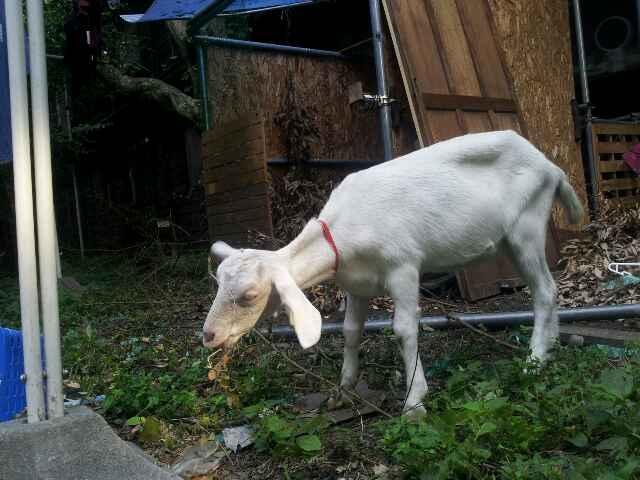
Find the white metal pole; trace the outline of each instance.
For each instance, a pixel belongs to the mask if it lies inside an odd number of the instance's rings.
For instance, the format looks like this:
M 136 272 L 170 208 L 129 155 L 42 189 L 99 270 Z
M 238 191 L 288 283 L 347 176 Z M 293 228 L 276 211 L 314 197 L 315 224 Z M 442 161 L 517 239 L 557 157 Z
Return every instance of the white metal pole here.
M 28 103 L 24 35 L 24 26 L 22 14 L 23 1 L 7 0 L 5 4 L 11 114 L 12 124 L 13 160 L 17 243 L 20 290 L 20 303 L 26 385 L 28 422 L 33 423 L 45 419 L 45 415 L 40 338 L 36 253 L 33 208 Z
M 55 212 L 53 198 L 49 114 L 43 6 L 42 0 L 27 0 L 27 15 L 29 34 L 33 143 L 36 196 L 36 204 L 42 316 L 44 333 L 47 380 L 47 406 L 49 419 L 64 416 L 64 409 L 62 387 L 62 375 L 57 281 Z

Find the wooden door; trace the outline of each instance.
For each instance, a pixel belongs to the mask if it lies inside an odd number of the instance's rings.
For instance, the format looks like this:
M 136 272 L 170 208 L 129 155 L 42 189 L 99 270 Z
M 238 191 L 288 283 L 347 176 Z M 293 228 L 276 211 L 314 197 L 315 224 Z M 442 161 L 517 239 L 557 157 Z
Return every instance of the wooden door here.
M 527 137 L 526 129 L 518 110 L 510 79 L 497 44 L 492 20 L 486 0 L 382 0 L 419 139 L 422 146 L 428 145 L 460 135 L 484 131 L 512 129 Z M 518 286 L 523 284 L 508 260 L 503 257 L 467 268 L 458 274 L 460 289 L 465 299 L 474 300 L 498 294 L 502 286 Z M 548 237 L 548 258 L 550 265 L 555 266 L 559 258 L 556 242 L 555 228 L 551 226 Z

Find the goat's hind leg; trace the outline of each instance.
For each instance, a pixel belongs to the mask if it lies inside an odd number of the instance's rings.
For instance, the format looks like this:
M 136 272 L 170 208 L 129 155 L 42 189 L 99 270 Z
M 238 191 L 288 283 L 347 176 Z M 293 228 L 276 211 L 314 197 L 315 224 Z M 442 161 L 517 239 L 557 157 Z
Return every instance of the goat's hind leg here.
M 367 298 L 358 297 L 348 294 L 345 318 L 343 327 L 344 343 L 344 355 L 341 375 L 340 386 L 347 389 L 354 389 L 358 381 L 359 363 L 359 348 L 367 314 L 368 300 Z M 329 408 L 335 408 L 341 406 L 345 403 L 345 394 L 339 391 L 337 397 L 332 397 L 329 402 Z
M 508 243 L 511 258 L 531 290 L 534 306 L 534 328 L 530 343 L 531 359 L 541 363 L 548 359 L 550 349 L 558 338 L 559 332 L 557 305 L 557 291 L 555 282 L 549 270 L 545 254 L 546 231 L 545 225 L 536 227 L 536 222 L 526 223 L 526 217 L 519 221 L 513 233 L 509 236 Z
M 422 402 L 424 397 L 427 393 L 428 388 L 418 350 L 418 337 L 419 333 L 417 316 L 419 281 L 419 273 L 412 268 L 407 267 L 398 270 L 389 277 L 389 292 L 393 298 L 395 310 L 393 321 L 393 329 L 395 334 L 401 342 L 401 351 L 404 362 L 407 388 L 403 414 L 413 417 L 418 417 L 424 415 L 426 411 Z

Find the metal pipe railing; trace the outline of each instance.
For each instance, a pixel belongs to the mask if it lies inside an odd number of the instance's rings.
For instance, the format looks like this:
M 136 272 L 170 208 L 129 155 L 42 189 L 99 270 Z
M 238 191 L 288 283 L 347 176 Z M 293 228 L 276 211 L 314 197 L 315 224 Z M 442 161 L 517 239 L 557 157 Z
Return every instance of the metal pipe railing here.
M 379 108 L 381 135 L 383 144 L 384 156 L 385 162 L 393 158 L 392 142 L 391 115 L 391 105 L 388 96 L 388 90 L 384 59 L 384 51 L 382 27 L 380 4 L 380 0 L 369 0 L 371 26 L 372 30 L 374 61 L 376 71 L 377 87 L 378 95 L 383 101 Z
M 205 130 L 209 130 L 211 127 L 211 122 L 209 106 L 209 100 L 207 78 L 207 56 L 206 47 L 201 44 L 196 44 L 199 72 L 199 79 L 200 93 L 202 105 L 201 109 L 205 126 Z
M 292 46 L 243 40 L 203 35 L 198 35 L 194 37 L 196 41 L 206 45 L 214 45 L 241 48 L 253 50 L 262 50 L 278 52 L 282 52 L 300 54 L 311 56 L 329 57 L 333 58 L 344 59 L 348 57 L 338 52 L 333 51 Z
M 562 309 L 558 311 L 559 320 L 566 323 L 589 320 L 607 320 L 633 318 L 640 318 L 640 304 L 603 306 Z M 513 312 L 468 314 L 456 314 L 456 318 L 461 320 L 471 325 L 483 325 L 488 328 L 500 328 L 530 324 L 534 323 L 534 315 L 533 311 L 517 311 Z M 443 329 L 460 326 L 446 315 L 439 315 L 435 316 L 426 316 L 419 319 L 420 326 L 436 329 Z M 392 318 L 372 317 L 365 322 L 365 331 L 378 331 L 392 327 Z M 263 331 L 276 336 L 289 337 L 295 336 L 295 330 L 290 325 L 277 325 Z M 337 333 L 342 331 L 343 322 L 330 322 L 322 325 L 322 333 Z
M 12 143 L 17 245 L 20 292 L 20 306 L 27 403 L 27 419 L 30 424 L 46 419 L 43 385 L 42 364 L 40 341 L 38 288 L 32 181 L 27 84 L 22 1 L 5 1 L 7 47 L 9 68 L 9 82 L 12 128 Z
M 349 169 L 363 169 L 371 167 L 380 163 L 367 160 L 336 160 L 314 159 L 310 160 L 304 160 L 300 163 L 306 167 L 311 168 L 331 168 L 338 169 L 342 168 Z M 267 166 L 286 166 L 294 164 L 294 163 L 283 157 L 275 157 L 267 160 Z

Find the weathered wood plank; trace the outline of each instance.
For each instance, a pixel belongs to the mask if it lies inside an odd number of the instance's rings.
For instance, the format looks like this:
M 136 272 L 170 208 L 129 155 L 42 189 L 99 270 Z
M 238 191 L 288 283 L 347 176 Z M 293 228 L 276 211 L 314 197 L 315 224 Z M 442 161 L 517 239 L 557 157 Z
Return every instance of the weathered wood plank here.
M 622 160 L 608 160 L 606 161 L 602 161 L 598 162 L 598 168 L 601 173 L 624 172 L 632 172 L 633 170 Z
M 578 325 L 574 325 L 560 324 L 560 333 L 562 341 L 567 341 L 568 337 L 572 335 L 582 336 L 586 344 L 598 344 L 622 347 L 629 344 L 640 341 L 640 332 L 634 331 L 628 331 Z
M 435 142 L 446 140 L 465 133 L 459 122 L 455 111 L 434 110 L 428 112 L 428 117 L 430 121 L 430 126 Z
M 619 124 L 599 123 L 593 123 L 593 132 L 597 135 L 640 135 L 640 125 Z
M 263 220 L 266 214 L 266 205 L 255 208 L 242 210 L 226 213 L 219 213 L 210 208 L 208 210 L 208 218 L 217 225 L 237 223 L 241 223 L 245 222 Z
M 230 176 L 236 176 L 245 174 L 256 171 L 265 171 L 264 158 L 257 155 L 241 159 L 238 161 L 231 164 L 222 165 L 214 168 L 205 170 L 203 173 L 203 179 L 205 183 L 214 183 L 222 180 Z
M 517 104 L 511 99 L 464 95 L 446 95 L 423 93 L 423 99 L 425 107 L 430 110 L 455 110 L 488 112 L 489 111 L 515 113 L 517 112 Z
M 267 199 L 265 195 L 254 197 L 247 197 L 229 201 L 224 203 L 217 203 L 213 202 L 207 204 L 207 210 L 213 214 L 220 214 L 229 213 L 262 207 L 266 205 Z
M 204 164 L 208 168 L 214 168 L 215 166 L 222 165 L 226 163 L 230 163 L 246 156 L 264 153 L 264 141 L 263 137 L 259 137 L 247 141 L 243 140 L 229 146 L 225 149 L 217 151 L 213 151 L 204 147 L 202 156 Z
M 466 131 L 469 133 L 476 133 L 488 131 L 492 130 L 492 125 L 488 113 L 482 112 L 463 112 L 463 118 L 465 125 Z
M 623 154 L 629 151 L 633 148 L 634 144 L 633 142 L 602 142 L 598 141 L 597 146 L 597 154 L 607 154 L 616 153 Z
M 433 20 L 439 34 L 443 51 L 442 55 L 450 73 L 450 94 L 478 96 L 482 94 L 469 48 L 456 5 L 450 0 L 428 0 L 434 16 Z
M 517 114 L 496 112 L 494 117 L 497 122 L 496 129 L 505 130 L 513 130 L 519 133 L 522 133 L 520 123 Z
M 204 144 L 207 144 L 218 139 L 224 138 L 230 135 L 234 135 L 241 131 L 253 128 L 258 125 L 262 124 L 263 120 L 259 115 L 254 117 L 246 117 L 228 122 L 221 126 L 215 127 L 206 131 L 202 135 L 202 140 Z
M 222 179 L 220 181 L 209 183 L 206 186 L 207 195 L 211 195 L 254 185 L 266 182 L 266 171 L 263 169 L 241 174 L 235 177 L 230 177 Z
M 262 195 L 266 196 L 267 192 L 267 182 L 257 184 L 238 189 L 212 194 L 207 196 L 207 204 L 224 203 L 239 200 L 241 199 L 254 197 Z
M 463 26 L 465 30 L 483 95 L 499 98 L 511 98 L 511 91 L 505 70 L 495 41 L 486 6 L 478 0 L 457 0 L 456 2 Z
M 203 141 L 203 162 L 202 179 L 205 186 L 209 232 L 211 237 L 233 239 L 238 246 L 246 246 L 248 229 L 253 229 L 272 234 L 272 225 L 268 194 L 264 122 L 259 118 L 251 117 L 222 126 L 207 133 Z
M 636 178 L 622 178 L 614 179 L 600 180 L 600 191 L 609 191 L 629 189 L 640 188 L 640 177 Z

